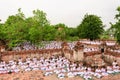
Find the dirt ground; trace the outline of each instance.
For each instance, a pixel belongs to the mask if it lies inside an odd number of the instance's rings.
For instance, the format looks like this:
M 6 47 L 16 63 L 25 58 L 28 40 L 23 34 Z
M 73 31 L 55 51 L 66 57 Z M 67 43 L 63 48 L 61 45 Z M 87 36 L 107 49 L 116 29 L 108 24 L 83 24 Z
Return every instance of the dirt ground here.
M 44 77 L 41 71 L 31 71 L 29 72 L 21 72 L 17 73 L 5 74 L 0 74 L 0 80 L 84 80 L 84 79 L 78 76 L 73 78 L 70 78 L 58 79 L 56 75 L 52 75 L 50 76 Z M 110 75 L 106 77 L 104 77 L 100 79 L 98 79 L 94 77 L 93 80 L 120 80 L 120 74 L 115 74 L 117 75 Z

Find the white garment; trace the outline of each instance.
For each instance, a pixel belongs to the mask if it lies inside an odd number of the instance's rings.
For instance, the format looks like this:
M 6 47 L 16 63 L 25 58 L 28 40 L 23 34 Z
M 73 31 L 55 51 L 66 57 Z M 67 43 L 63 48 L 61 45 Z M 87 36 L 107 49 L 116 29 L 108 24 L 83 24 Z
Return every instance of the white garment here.
M 31 68 L 30 67 L 26 67 L 25 70 L 26 71 L 31 71 Z
M 92 78 L 88 72 L 85 72 L 85 74 L 83 76 L 84 79 L 87 80 L 91 79 Z
M 74 74 L 72 72 L 68 72 L 67 75 L 69 77 L 74 77 Z
M 107 73 L 112 74 L 110 73 L 114 73 L 114 72 L 111 66 L 107 66 Z
M 96 69 L 95 74 L 94 72 L 94 76 L 98 77 L 96 78 L 101 78 L 102 77 L 101 72 L 101 70 L 100 69 Z
M 60 78 L 60 79 L 65 77 L 65 74 L 61 72 L 61 73 L 58 74 L 58 78 Z

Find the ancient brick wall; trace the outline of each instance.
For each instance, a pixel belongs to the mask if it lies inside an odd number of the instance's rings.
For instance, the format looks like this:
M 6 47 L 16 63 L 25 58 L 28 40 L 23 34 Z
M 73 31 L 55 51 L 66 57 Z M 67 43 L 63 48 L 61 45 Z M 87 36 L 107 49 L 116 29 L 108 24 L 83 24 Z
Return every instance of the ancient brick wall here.
M 7 61 L 12 60 L 16 60 L 21 57 L 21 58 L 25 59 L 27 57 L 33 58 L 34 57 L 41 58 L 39 57 L 44 56 L 46 58 L 51 56 L 52 55 L 60 55 L 61 54 L 61 50 L 59 49 L 52 49 L 50 50 L 35 50 L 21 51 L 9 51 L 1 52 L 1 60 Z

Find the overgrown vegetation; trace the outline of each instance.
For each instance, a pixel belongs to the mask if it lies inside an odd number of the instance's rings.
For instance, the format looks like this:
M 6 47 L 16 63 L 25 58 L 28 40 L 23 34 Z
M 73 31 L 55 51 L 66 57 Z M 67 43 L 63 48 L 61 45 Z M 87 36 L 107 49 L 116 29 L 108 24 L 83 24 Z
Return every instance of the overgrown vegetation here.
M 59 23 L 55 25 L 52 25 L 46 17 L 47 15 L 46 13 L 40 10 L 34 10 L 33 12 L 33 16 L 26 18 L 24 14 L 21 10 L 22 9 L 18 9 L 18 13 L 14 15 L 10 15 L 6 21 L 5 23 L 0 23 L 0 40 L 5 41 L 8 45 L 9 47 L 13 47 L 22 42 L 29 41 L 33 44 L 37 45 L 42 41 L 52 41 L 56 40 L 61 41 L 74 41 L 78 40 L 82 38 L 86 38 L 91 40 L 100 39 L 110 39 L 109 36 L 111 34 L 116 37 L 117 41 L 120 42 L 120 7 L 117 8 L 118 14 L 115 15 L 117 22 L 115 24 L 111 24 L 111 28 L 110 29 L 105 31 L 104 28 L 103 23 L 101 19 L 101 18 L 96 15 L 90 14 L 86 14 L 83 19 L 81 23 L 77 26 L 73 26 L 73 27 L 68 26 L 63 23 Z

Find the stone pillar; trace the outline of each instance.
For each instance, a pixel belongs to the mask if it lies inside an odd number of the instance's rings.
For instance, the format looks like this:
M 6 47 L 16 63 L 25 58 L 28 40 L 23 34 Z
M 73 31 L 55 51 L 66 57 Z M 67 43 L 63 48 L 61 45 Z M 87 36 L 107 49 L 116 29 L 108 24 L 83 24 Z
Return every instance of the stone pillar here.
M 78 42 L 77 42 L 74 48 L 73 52 L 73 56 L 75 61 L 83 61 L 84 57 L 84 55 L 83 51 L 84 45 L 82 43 Z
M 83 61 L 84 57 L 84 55 L 83 50 L 78 50 L 77 54 L 78 58 L 79 61 Z

